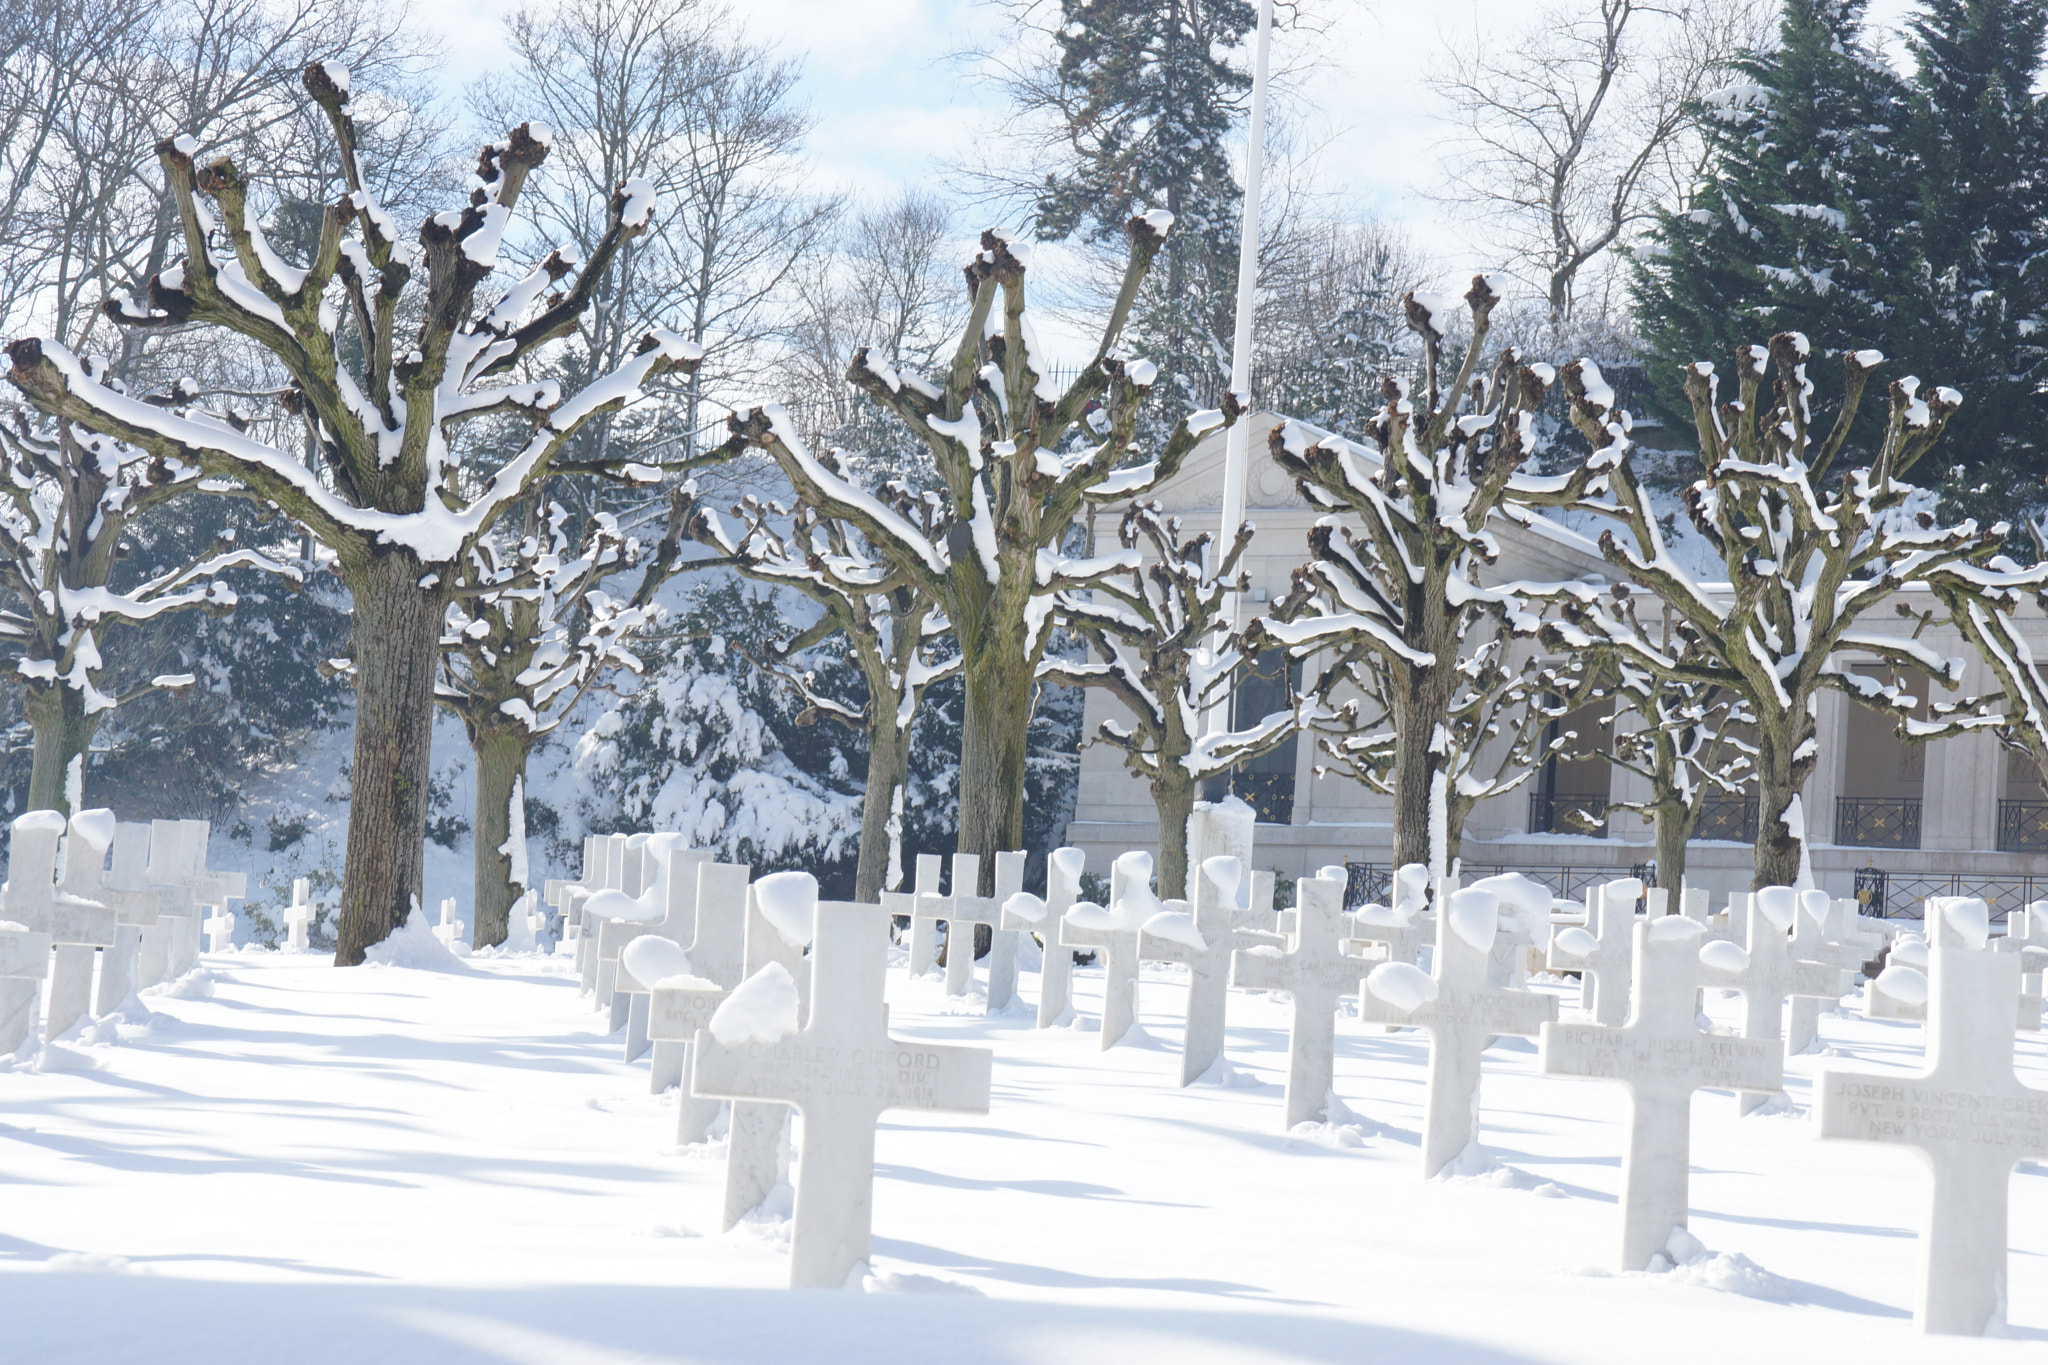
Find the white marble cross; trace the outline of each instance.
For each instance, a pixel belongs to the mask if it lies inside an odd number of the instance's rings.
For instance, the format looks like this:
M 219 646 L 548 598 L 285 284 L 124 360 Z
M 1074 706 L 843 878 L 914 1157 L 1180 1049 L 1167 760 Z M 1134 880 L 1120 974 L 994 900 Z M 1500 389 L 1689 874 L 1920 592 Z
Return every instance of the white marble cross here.
M 778 1100 L 733 1100 L 728 1127 L 722 1230 L 728 1230 L 769 1197 L 788 1170 L 786 1137 L 791 1106 Z M 815 924 L 816 904 L 813 898 L 811 918 L 805 922 L 790 914 L 780 914 L 773 920 L 763 914 L 756 898 L 750 898 L 745 930 L 744 981 L 772 963 L 779 964 L 798 985 L 798 1025 L 807 1020 L 812 976 L 805 955 Z
M 791 1233 L 791 1288 L 839 1288 L 870 1254 L 876 1123 L 890 1109 L 986 1113 L 989 1103 L 993 1053 L 987 1049 L 902 1041 L 889 1036 L 883 999 L 889 937 L 886 917 L 878 906 L 822 901 L 816 908 L 811 1016 L 799 1031 L 781 1031 L 792 1019 L 772 1022 L 742 1014 L 731 1022 L 732 1042 L 719 1040 L 720 1016 L 697 1036 L 693 1087 L 697 1093 L 737 1100 L 780 1101 L 795 1105 L 805 1121 Z
M 1241 988 L 1288 991 L 1293 1004 L 1283 1128 L 1287 1130 L 1325 1116 L 1334 1076 L 1335 1011 L 1339 997 L 1357 992 L 1370 964 L 1344 952 L 1343 883 L 1333 879 L 1305 878 L 1295 883 L 1298 902 L 1292 946 L 1284 952 L 1273 946 L 1252 947 L 1234 953 L 1232 983 Z
M 601 984 L 610 991 L 611 1027 L 625 1027 L 624 1059 L 631 1064 L 649 1048 L 648 1019 L 650 1004 L 647 983 L 627 971 L 623 964 L 624 949 L 645 936 L 658 937 L 685 948 L 696 931 L 700 869 L 707 864 L 707 852 L 688 848 L 688 837 L 678 833 L 652 836 L 641 846 L 642 890 L 636 899 L 641 918 L 604 920 L 598 927 Z M 736 971 L 738 952 L 736 945 L 730 955 Z M 741 872 L 740 883 L 744 887 L 747 871 Z
M 193 832 L 187 822 L 179 820 L 152 820 L 148 877 L 151 883 L 182 888 L 188 893 L 189 901 L 166 901 L 158 919 L 164 928 L 162 980 L 178 977 L 196 965 L 200 932 L 200 919 L 206 904 L 200 891 L 192 883 L 192 871 L 203 863 L 204 850 L 193 846 Z M 145 978 L 143 986 L 155 983 Z
M 1920 1074 L 1860 1073 L 1824 1067 L 1815 1080 L 1818 1135 L 1900 1145 L 1919 1151 L 1931 1177 L 1920 1237 L 1921 1292 L 1916 1321 L 1925 1333 L 1980 1335 L 2003 1317 L 2006 1300 L 2010 1174 L 2018 1160 L 2048 1158 L 2048 1092 L 2023 1085 L 2015 1075 L 2012 1019 L 2022 965 L 2016 956 L 1988 949 L 1988 909 L 1976 899 L 1940 897 L 1926 901 L 1930 943 L 1927 1066 Z
M 747 922 L 765 896 L 768 903 L 760 910 L 775 922 L 791 926 L 807 921 L 818 898 L 815 878 L 800 872 L 774 874 L 750 885 L 750 868 L 744 865 L 701 863 L 696 866 L 695 925 L 688 953 L 692 976 L 730 991 L 743 981 Z M 658 1078 L 665 1090 L 673 1068 L 679 1087 L 676 1142 L 684 1146 L 705 1141 L 718 1115 L 719 1101 L 693 1095 L 689 1080 L 695 1033 L 707 1023 L 709 1016 L 695 1017 L 693 1003 L 669 996 L 652 1002 L 661 1026 L 649 1030 L 667 1046 L 651 1067 L 650 1089 Z M 800 938 L 793 926 L 786 932 Z
M 1796 960 L 1790 935 L 1795 919 L 1808 917 L 1793 887 L 1766 887 L 1749 896 L 1746 911 L 1746 947 L 1739 949 L 1732 943 L 1706 945 L 1700 952 L 1705 985 L 1738 991 L 1744 996 L 1743 1038 L 1782 1041 L 1786 998 L 1800 996 L 1833 999 L 1841 994 L 1841 969 L 1822 963 Z M 1743 1091 L 1737 1095 L 1737 1114 L 1749 1114 L 1765 1105 L 1781 1088 L 1775 1085 L 1767 1091 Z
M 1416 964 L 1423 952 L 1433 946 L 1437 932 L 1437 916 L 1433 913 L 1401 910 L 1369 903 L 1347 917 L 1349 940 L 1354 945 L 1377 944 L 1385 950 L 1377 955 L 1388 961 Z
M 138 978 L 142 938 L 156 925 L 165 894 L 164 889 L 149 886 L 146 876 L 150 829 L 144 824 L 120 823 L 115 826 L 110 867 L 95 898 L 114 910 L 117 917 L 114 945 L 103 953 L 93 1013 L 102 1016 L 115 1013 L 142 984 Z
M 453 950 L 461 939 L 465 925 L 458 919 L 459 907 L 456 897 L 446 897 L 439 902 L 437 920 L 433 930 L 436 937 L 446 946 Z M 211 920 L 206 927 L 211 928 Z
M 1550 971 L 1575 971 L 1581 974 L 1581 1010 L 1597 1024 L 1619 1026 L 1628 1016 L 1633 953 L 1631 928 L 1635 921 L 1634 907 L 1644 888 L 1637 878 L 1625 878 L 1609 882 L 1588 898 L 1588 926 L 1554 929 L 1546 961 Z
M 1014 997 L 1017 975 L 1017 941 L 1015 933 L 1003 929 L 1003 905 L 1022 888 L 1027 854 L 1014 851 L 996 854 L 994 896 L 979 896 L 980 859 L 977 855 L 954 854 L 952 865 L 951 895 L 944 897 L 947 925 L 947 953 L 944 994 L 958 997 L 966 994 L 974 972 L 976 926 L 987 925 L 991 931 L 987 1009 L 991 1014 L 1005 1010 Z
M 1197 869 L 1193 915 L 1164 909 L 1142 927 L 1139 958 L 1185 964 L 1189 972 L 1180 1085 L 1186 1087 L 1202 1076 L 1223 1052 L 1226 1030 L 1226 1011 L 1234 951 L 1263 944 L 1285 947 L 1284 939 L 1277 934 L 1234 928 L 1242 868 L 1237 858 L 1220 856 L 1208 859 Z
M 613 891 L 624 895 L 628 836 L 620 835 L 598 836 L 598 852 L 602 859 L 598 885 L 586 895 L 571 891 L 569 917 L 564 923 L 576 942 L 576 964 L 583 991 L 592 994 L 596 992 L 599 963 L 597 922 L 586 913 L 591 902 L 603 891 Z
M 91 1002 L 95 960 L 100 950 L 115 947 L 119 915 L 103 901 L 104 860 L 113 838 L 116 822 L 110 809 L 82 810 L 69 821 L 63 860 L 65 869 L 53 896 L 51 916 L 45 923 L 30 926 L 51 930 L 55 953 L 45 1003 L 45 1040 L 55 1039 L 87 1015 Z
M 1014 932 L 1038 933 L 1043 945 L 1036 1027 L 1042 1029 L 1058 1025 L 1070 1012 L 1074 946 L 1061 937 L 1064 915 L 1079 899 L 1080 880 L 1085 867 L 1085 855 L 1079 848 L 1063 847 L 1048 855 L 1046 898 L 1019 891 L 1003 901 L 1003 927 Z
M 932 969 L 936 962 L 938 947 L 937 925 L 950 911 L 950 899 L 939 893 L 943 864 L 939 854 L 919 854 L 916 861 L 906 975 L 911 979 L 916 979 Z
M 287 949 L 295 953 L 304 953 L 310 951 L 310 930 L 317 912 L 310 898 L 310 881 L 306 878 L 294 879 L 292 887 L 292 902 L 285 912 L 284 920 L 287 930 Z
M 1577 1022 L 1543 1024 L 1539 1057 L 1544 1074 L 1580 1076 L 1619 1082 L 1630 1095 L 1630 1131 L 1623 1159 L 1621 1270 L 1644 1270 L 1667 1245 L 1673 1230 L 1688 1223 L 1691 1097 L 1696 1089 L 1765 1090 L 1782 1086 L 1783 1048 L 1779 1042 L 1702 1034 L 1697 1027 L 1696 997 L 1701 981 L 1702 926 L 1681 915 L 1637 922 L 1633 932 L 1634 1007 L 1623 1027 Z
M 1901 934 L 1889 953 L 1886 967 L 1879 976 L 1865 983 L 1865 1015 L 1872 1019 L 1912 1022 L 1925 1022 L 1931 989 L 1928 974 L 1930 949 L 1924 937 L 1917 934 Z M 2024 974 L 2017 1002 L 2015 1028 L 2022 1032 L 2040 1032 L 2042 1027 L 2043 997 L 2026 989 Z
M 718 999 L 704 1000 L 705 988 L 727 991 L 739 982 L 751 866 L 694 860 L 672 866 L 673 884 L 668 888 L 670 904 L 688 906 L 690 923 L 683 931 L 687 944 L 672 933 L 639 935 L 621 951 L 621 977 L 634 993 L 628 1023 L 628 1061 L 638 1059 L 630 1041 L 637 1033 L 651 1044 L 649 1092 L 657 1094 L 685 1082 L 690 1042 Z M 629 962 L 628 954 L 652 938 L 675 949 L 673 954 L 659 947 L 641 947 Z M 689 976 L 692 982 L 664 986 L 670 976 Z M 685 966 L 673 966 L 678 953 Z
M 1533 1036 L 1557 1015 L 1557 997 L 1489 983 L 1489 973 L 1498 921 L 1496 894 L 1484 888 L 1470 888 L 1450 894 L 1447 911 L 1438 913 L 1439 932 L 1429 975 L 1407 962 L 1388 961 L 1373 968 L 1360 995 L 1361 1021 L 1426 1029 L 1430 1035 L 1430 1073 L 1421 1150 L 1423 1178 L 1432 1178 L 1476 1141 L 1483 1051 L 1495 1036 Z
M 1139 940 L 1144 923 L 1163 908 L 1151 890 L 1153 862 L 1150 853 L 1131 851 L 1120 855 L 1112 866 L 1110 906 L 1107 910 L 1084 901 L 1071 906 L 1063 918 L 1060 931 L 1064 944 L 1097 950 L 1104 976 L 1101 1026 L 1099 1048 L 1104 1051 L 1118 1044 L 1138 1021 Z
M 9 878 L 0 897 L 0 921 L 21 927 L 0 931 L 0 1052 L 13 1052 L 26 1040 L 34 1026 L 43 983 L 51 973 L 57 852 L 66 824 L 57 812 L 37 811 L 15 818 L 10 829 Z
M 1837 905 L 1854 906 L 1854 901 L 1835 901 L 1823 891 L 1810 889 L 1799 892 L 1799 912 L 1794 919 L 1790 953 L 1795 960 L 1832 966 L 1840 970 L 1832 995 L 1792 995 L 1786 1013 L 1786 1057 L 1802 1055 L 1818 1045 L 1820 1012 L 1824 1003 L 1834 1004 L 1852 986 L 1852 975 L 1876 953 L 1833 938 Z
M 26 1041 L 33 1027 L 43 984 L 50 970 L 53 945 L 50 933 L 11 927 L 19 922 L 8 918 L 6 909 L 0 907 L 0 1055 L 14 1052 Z M 10 862 L 10 868 L 24 866 L 19 863 Z

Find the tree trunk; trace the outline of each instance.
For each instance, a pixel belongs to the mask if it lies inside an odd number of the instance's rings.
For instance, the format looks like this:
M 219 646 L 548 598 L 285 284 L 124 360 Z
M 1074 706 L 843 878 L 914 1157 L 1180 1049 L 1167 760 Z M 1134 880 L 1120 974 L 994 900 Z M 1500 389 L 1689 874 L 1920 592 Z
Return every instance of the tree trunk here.
M 881 891 L 895 888 L 888 885 L 894 842 L 901 830 L 891 828 L 896 818 L 896 798 L 907 779 L 908 755 L 907 735 L 897 726 L 894 709 L 885 707 L 886 697 L 870 697 L 874 713 L 869 730 L 869 753 L 863 809 L 863 820 L 853 900 L 865 904 L 878 904 Z
M 1425 669 L 1404 665 L 1391 670 L 1394 743 L 1393 788 L 1393 861 L 1396 868 L 1418 862 L 1430 868 L 1433 877 L 1445 875 L 1457 850 L 1450 840 L 1446 755 L 1435 751 L 1438 731 L 1446 724 L 1456 676 L 1459 641 L 1445 617 L 1444 591 L 1425 584 L 1410 594 L 1410 618 L 1421 628 L 1410 632 L 1410 642 L 1441 661 Z
M 508 934 L 511 908 L 526 888 L 513 882 L 514 859 L 504 850 L 512 834 L 511 802 L 523 796 L 523 783 L 532 737 L 524 727 L 478 731 L 471 738 L 476 770 L 473 827 L 474 865 L 472 944 L 478 948 L 503 944 Z
M 1759 822 L 1754 858 L 1753 890 L 1775 885 L 1796 886 L 1801 875 L 1804 835 L 1795 837 L 1785 817 L 1790 805 L 1798 796 L 1813 763 L 1810 757 L 1802 763 L 1793 757 L 1813 735 L 1813 720 L 1796 712 L 1779 719 L 1777 727 L 1757 727 Z M 1802 810 L 1802 825 L 1809 825 L 1813 814 Z
M 73 813 L 69 790 L 73 761 L 79 764 L 80 788 L 82 792 L 83 768 L 101 716 L 86 714 L 84 694 L 69 685 L 33 683 L 26 690 L 23 707 L 31 726 L 33 741 L 33 761 L 28 797 L 29 810 L 54 810 L 68 815 Z
M 352 564 L 344 572 L 353 597 L 353 649 L 357 680 L 356 720 L 350 813 L 335 961 L 340 966 L 360 965 L 366 949 L 399 928 L 421 896 L 435 676 L 446 600 L 445 589 L 420 587 L 428 569 L 408 551 L 382 550 Z
M 1667 905 L 1669 912 L 1677 914 L 1693 820 L 1690 809 L 1682 805 L 1661 804 L 1653 814 L 1657 885 L 1668 889 Z
M 979 895 L 992 895 L 995 853 L 1021 847 L 1024 785 L 1034 687 L 1034 670 L 1018 638 L 1008 636 L 988 642 L 964 672 L 964 709 L 959 794 L 960 813 L 957 850 L 981 858 Z
M 1158 894 L 1161 899 L 1191 898 L 1188 891 L 1188 849 L 1187 832 L 1195 801 L 1196 784 L 1184 765 L 1172 759 L 1162 759 L 1159 771 L 1150 784 L 1159 826 Z

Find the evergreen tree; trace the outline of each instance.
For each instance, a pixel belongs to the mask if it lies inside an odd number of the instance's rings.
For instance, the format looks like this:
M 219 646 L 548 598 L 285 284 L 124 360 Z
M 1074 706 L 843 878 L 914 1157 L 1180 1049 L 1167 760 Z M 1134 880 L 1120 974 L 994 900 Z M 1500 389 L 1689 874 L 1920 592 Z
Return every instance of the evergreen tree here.
M 1754 336 L 1799 331 L 1824 350 L 1879 345 L 1888 340 L 1884 314 L 1904 266 L 1899 227 L 1910 214 L 1892 145 L 1906 117 L 1904 84 L 1864 45 L 1864 0 L 1786 0 L 1776 50 L 1744 55 L 1731 65 L 1729 82 L 1700 108 L 1707 172 L 1687 205 L 1662 211 L 1634 257 L 1636 311 L 1652 388 L 1647 406 L 1668 424 L 1689 427 L 1692 412 L 1684 394 L 1685 366 L 1703 355 L 1721 362 Z M 1813 377 L 1839 390 L 1838 365 L 1815 365 Z
M 1174 214 L 1175 226 L 1135 308 L 1128 338 L 1130 349 L 1160 365 L 1160 394 L 1173 394 L 1158 415 L 1169 425 L 1181 410 L 1212 406 L 1225 378 L 1242 195 L 1225 142 L 1252 81 L 1248 69 L 1229 60 L 1257 19 L 1247 0 L 1061 0 L 1061 25 L 1054 34 L 1055 64 L 1043 100 L 1063 131 L 1060 165 L 1045 176 L 1034 203 L 1036 236 L 1045 241 L 1078 236 L 1095 243 L 1116 244 L 1132 215 L 1160 207 Z
M 2048 403 L 2041 391 L 2048 378 L 2048 225 L 2048 108 L 2031 91 L 2042 65 L 2048 6 L 2044 0 L 1928 0 L 1908 29 L 1915 65 L 1906 140 L 1911 159 L 1917 258 L 1894 295 L 1896 324 L 1884 347 L 1906 373 L 1958 375 L 1966 401 L 1951 424 L 1948 448 L 1960 463 L 1945 492 L 1976 513 L 2017 513 L 2048 500 L 2041 481 L 2048 472 Z

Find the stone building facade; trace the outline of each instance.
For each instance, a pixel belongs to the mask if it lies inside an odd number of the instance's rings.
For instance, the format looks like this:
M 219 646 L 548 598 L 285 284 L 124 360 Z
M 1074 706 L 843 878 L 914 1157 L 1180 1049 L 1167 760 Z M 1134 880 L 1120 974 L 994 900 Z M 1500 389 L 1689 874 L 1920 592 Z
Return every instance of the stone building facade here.
M 2031 763 L 1984 734 L 1909 746 L 1896 737 L 1890 719 L 1830 689 L 1820 695 L 1818 768 L 1803 794 L 1814 873 L 1826 889 L 1900 914 L 1926 894 L 1968 889 L 2003 910 L 2048 893 L 2048 795 Z M 1599 812 L 1609 800 L 1633 799 L 1642 780 L 1606 761 L 1616 718 L 1604 708 L 1571 717 L 1572 747 L 1516 791 L 1480 802 L 1468 820 L 1460 855 L 1468 871 L 1509 868 L 1539 873 L 1569 896 L 1586 882 L 1639 869 L 1653 856 L 1650 826 L 1630 813 L 1612 815 L 1600 834 L 1578 833 L 1573 811 Z M 1364 864 L 1368 882 L 1391 857 L 1391 802 L 1346 776 L 1317 774 L 1313 738 L 1303 735 L 1241 774 L 1236 788 L 1260 809 L 1256 863 L 1293 878 L 1334 863 Z M 1258 529 L 1245 563 L 1252 580 L 1250 611 L 1285 592 L 1318 514 L 1303 505 L 1290 480 L 1266 453 L 1265 436 L 1277 419 L 1261 413 L 1253 426 L 1246 516 Z M 1067 836 L 1099 868 L 1122 850 L 1156 845 L 1156 820 L 1148 790 L 1111 746 L 1091 743 L 1082 751 L 1077 808 Z M 1611 572 L 1589 540 L 1562 525 L 1495 524 L 1502 554 L 1488 575 L 1496 579 L 1609 581 Z M 1725 892 L 1749 887 L 1755 801 L 1732 798 L 1710 804 L 1688 855 L 1687 882 Z M 1220 431 L 1197 447 L 1176 479 L 1154 497 L 1195 531 L 1219 522 L 1224 444 Z M 1921 628 L 1921 642 L 1966 661 L 1963 694 L 1995 687 L 1974 651 L 1950 630 Z M 1263 715 L 1282 691 L 1277 675 L 1245 689 L 1240 715 Z M 1122 710 L 1104 691 L 1088 692 L 1086 736 Z M 1888 612 L 1866 617 L 1866 630 L 1911 634 L 1919 624 Z M 1112 537 L 1121 508 L 1105 507 L 1095 514 L 1102 538 Z M 2048 658 L 2048 620 L 2042 620 L 2038 654 Z M 1925 697 L 1926 679 L 1908 681 Z

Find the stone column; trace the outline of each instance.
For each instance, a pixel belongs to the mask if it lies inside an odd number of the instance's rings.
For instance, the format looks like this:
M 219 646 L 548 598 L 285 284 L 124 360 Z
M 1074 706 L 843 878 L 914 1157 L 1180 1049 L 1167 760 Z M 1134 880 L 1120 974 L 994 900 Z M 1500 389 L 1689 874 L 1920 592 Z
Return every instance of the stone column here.
M 1815 769 L 1805 785 L 1802 803 L 1805 810 L 1809 841 L 1814 844 L 1833 844 L 1835 835 L 1836 803 L 1843 794 L 1850 700 L 1834 688 L 1824 688 L 1817 693 L 1816 737 L 1819 751 Z
M 1997 802 L 2002 788 L 2003 764 L 1997 741 L 1988 733 L 1978 732 L 1929 744 L 1923 788 L 1921 848 L 1928 850 L 1958 851 L 1995 849 Z M 1952 695 L 1936 688 L 1938 697 L 1975 695 L 1991 684 L 1980 658 L 1967 656 L 1961 691 Z

